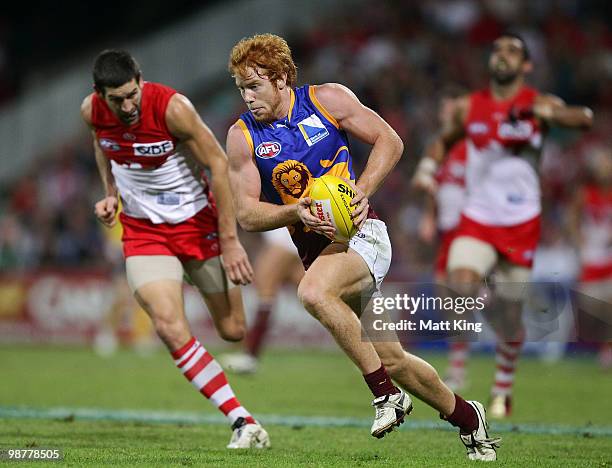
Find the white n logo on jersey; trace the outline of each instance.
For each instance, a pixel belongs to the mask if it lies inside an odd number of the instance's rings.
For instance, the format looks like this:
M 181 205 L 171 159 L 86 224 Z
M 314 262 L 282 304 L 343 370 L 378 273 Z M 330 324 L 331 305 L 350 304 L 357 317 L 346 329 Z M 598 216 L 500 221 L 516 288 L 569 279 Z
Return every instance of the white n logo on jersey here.
M 298 123 L 298 126 L 308 146 L 312 146 L 329 135 L 328 130 L 320 119 L 316 114 L 313 114 Z

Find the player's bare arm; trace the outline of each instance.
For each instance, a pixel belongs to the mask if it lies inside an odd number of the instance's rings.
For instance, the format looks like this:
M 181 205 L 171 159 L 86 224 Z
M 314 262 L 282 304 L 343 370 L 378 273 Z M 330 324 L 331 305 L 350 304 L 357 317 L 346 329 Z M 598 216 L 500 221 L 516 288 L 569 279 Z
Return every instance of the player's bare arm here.
M 457 142 L 465 136 L 465 131 L 464 126 L 469 110 L 470 103 L 469 96 L 465 95 L 456 99 L 453 118 L 444 122 L 438 135 L 425 149 L 424 154 L 418 165 L 412 180 L 413 187 L 434 194 L 437 188 L 434 178 L 434 174 L 439 166 L 443 161 L 452 145 Z
M 561 126 L 571 128 L 587 129 L 592 126 L 594 115 L 590 108 L 582 106 L 569 106 L 559 97 L 549 94 L 543 94 L 536 97 L 533 109 L 534 115 L 539 119 L 549 125 Z
M 419 238 L 424 242 L 431 245 L 435 239 L 437 231 L 436 218 L 437 220 L 437 210 L 435 197 L 427 192 L 425 195 L 425 201 L 423 209 L 423 213 L 419 222 L 418 230 Z
M 219 214 L 219 238 L 221 245 L 223 262 L 230 278 L 235 284 L 249 284 L 253 279 L 253 270 L 246 253 L 237 236 L 236 222 L 232 202 L 232 194 L 229 183 L 227 158 L 220 144 L 212 132 L 202 120 L 189 100 L 184 95 L 176 94 L 170 99 L 166 113 L 166 122 L 171 133 L 180 139 L 189 149 L 192 155 L 202 164 L 210 169 L 212 178 L 211 183 Z
M 334 236 L 334 229 L 330 223 L 322 221 L 310 212 L 310 199 L 306 197 L 300 199 L 298 203 L 293 205 L 277 205 L 260 200 L 261 192 L 261 184 L 259 172 L 254 162 L 252 155 L 241 128 L 235 124 L 229 129 L 227 139 L 227 152 L 229 160 L 229 166 L 230 182 L 237 191 L 234 201 L 238 221 L 245 231 L 266 231 L 293 224 L 301 220 L 305 225 L 322 234 Z
M 366 220 L 369 206 L 367 199 L 375 193 L 402 156 L 404 146 L 401 139 L 389 124 L 375 112 L 362 104 L 352 91 L 343 85 L 332 83 L 316 86 L 315 93 L 318 100 L 337 122 L 339 127 L 361 141 L 372 146 L 365 169 L 356 183 L 357 194 L 351 203 L 357 207 L 353 213 L 353 221 L 359 229 Z
M 92 134 L 95 159 L 98 170 L 105 192 L 105 197 L 95 204 L 94 211 L 97 218 L 107 227 L 111 227 L 115 225 L 118 206 L 117 190 L 111 170 L 110 163 L 102 151 L 91 123 L 91 103 L 92 95 L 88 95 L 83 101 L 81 108 L 81 114 L 83 119 L 90 129 Z

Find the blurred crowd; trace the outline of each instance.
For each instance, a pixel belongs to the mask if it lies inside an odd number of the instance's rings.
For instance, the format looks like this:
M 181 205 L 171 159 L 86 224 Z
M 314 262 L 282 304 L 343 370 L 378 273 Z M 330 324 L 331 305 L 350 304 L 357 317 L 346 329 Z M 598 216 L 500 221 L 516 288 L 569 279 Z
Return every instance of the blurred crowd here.
M 522 35 L 528 44 L 535 66 L 529 83 L 544 91 L 554 93 L 570 103 L 590 106 L 595 111 L 595 128 L 587 134 L 555 130 L 550 133 L 541 162 L 541 169 L 545 208 L 544 243 L 571 248 L 566 228 L 566 211 L 573 189 L 588 176 L 590 154 L 611 146 L 612 110 L 612 33 L 604 2 L 569 0 L 546 1 L 510 0 L 430 0 L 421 2 L 367 1 L 348 11 L 327 11 L 313 29 L 298 37 L 286 36 L 294 52 L 301 83 L 341 82 L 352 88 L 365 104 L 378 111 L 403 138 L 406 149 L 402 160 L 372 201 L 375 211 L 388 223 L 394 249 L 394 260 L 390 274 L 392 279 L 421 280 L 431 275 L 434 247 L 419 239 L 418 228 L 422 207 L 420 196 L 409 189 L 409 182 L 421 151 L 437 130 L 437 110 L 440 91 L 450 83 L 469 89 L 484 87 L 488 81 L 486 62 L 490 44 L 502 31 L 511 30 Z M 104 264 L 101 253 L 102 233 L 93 216 L 93 203 L 102 193 L 95 167 L 93 152 L 84 132 L 84 139 L 42 157 L 28 173 L 2 189 L 0 201 L 0 268 L 22 270 L 37 267 L 64 267 Z M 222 142 L 225 137 L 225 131 L 244 108 L 228 77 L 226 86 L 207 93 L 197 107 Z M 355 142 L 352 148 L 358 173 L 367 158 L 367 148 Z M 249 234 L 247 244 L 255 245 L 258 237 Z M 231 100 L 219 97 L 231 94 Z

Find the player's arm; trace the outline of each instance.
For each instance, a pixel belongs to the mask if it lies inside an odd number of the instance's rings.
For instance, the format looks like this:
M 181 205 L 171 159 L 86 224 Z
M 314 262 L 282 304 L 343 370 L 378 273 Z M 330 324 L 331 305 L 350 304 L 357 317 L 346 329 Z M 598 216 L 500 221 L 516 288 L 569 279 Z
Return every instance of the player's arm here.
M 412 180 L 412 185 L 416 188 L 432 194 L 436 191 L 436 183 L 433 176 L 453 145 L 465 136 L 464 126 L 469 111 L 470 101 L 468 95 L 456 99 L 452 118 L 443 123 L 439 133 L 432 142 L 427 145 L 423 155 L 417 166 L 415 173 Z
M 425 193 L 425 200 L 423 212 L 419 222 L 418 231 L 420 239 L 428 244 L 432 244 L 435 240 L 437 229 L 437 204 L 434 196 L 429 193 Z
M 166 112 L 166 122 L 171 133 L 181 140 L 189 149 L 192 155 L 211 172 L 211 187 L 216 199 L 218 211 L 219 235 L 224 266 L 230 278 L 234 283 L 247 284 L 253 280 L 253 271 L 247 255 L 238 238 L 231 192 L 228 177 L 228 165 L 226 155 L 218 141 L 210 129 L 202 120 L 192 104 L 184 95 L 176 94 L 170 99 Z
M 329 222 L 322 221 L 310 213 L 310 199 L 307 197 L 301 198 L 297 204 L 278 205 L 260 200 L 261 190 L 261 184 L 259 172 L 253 160 L 253 156 L 241 128 L 235 123 L 228 131 L 226 148 L 229 160 L 229 172 L 231 185 L 236 188 L 234 203 L 238 221 L 245 231 L 266 231 L 290 225 L 302 220 L 305 224 L 321 234 L 334 235 L 334 229 Z
M 316 98 L 338 123 L 340 129 L 344 130 L 361 141 L 372 146 L 365 168 L 356 184 L 357 193 L 352 202 L 356 207 L 353 213 L 353 221 L 359 229 L 366 220 L 369 205 L 367 199 L 377 191 L 386 177 L 401 158 L 404 147 L 402 140 L 389 124 L 371 109 L 362 104 L 352 91 L 343 85 L 332 83 L 316 86 L 315 91 Z
M 118 206 L 117 189 L 111 170 L 110 162 L 103 152 L 100 146 L 94 129 L 93 128 L 91 118 L 91 103 L 92 95 L 85 98 L 81 106 L 81 115 L 84 121 L 88 126 L 92 135 L 94 152 L 96 163 L 105 193 L 105 197 L 96 203 L 94 211 L 97 218 L 108 227 L 112 227 L 116 222 L 116 215 Z
M 593 123 L 594 114 L 590 108 L 582 106 L 569 106 L 559 97 L 549 94 L 543 94 L 536 97 L 533 108 L 533 112 L 535 117 L 549 125 L 566 127 L 571 128 L 587 129 L 591 127 Z

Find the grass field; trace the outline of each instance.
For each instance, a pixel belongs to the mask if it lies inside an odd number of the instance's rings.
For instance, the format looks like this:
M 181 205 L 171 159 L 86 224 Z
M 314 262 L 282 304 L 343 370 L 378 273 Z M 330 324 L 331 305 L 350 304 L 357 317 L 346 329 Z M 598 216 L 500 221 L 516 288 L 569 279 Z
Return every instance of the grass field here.
M 265 451 L 231 452 L 224 449 L 231 434 L 222 417 L 176 372 L 169 357 L 161 351 L 145 358 L 126 350 L 106 359 L 79 348 L 25 347 L 4 347 L 0 347 L 0 447 L 52 447 L 64 450 L 64 464 L 72 466 L 205 466 L 470 466 L 474 462 L 468 462 L 455 432 L 447 429 L 434 411 L 419 402 L 402 430 L 377 441 L 368 432 L 374 410 L 368 405 L 371 398 L 357 371 L 338 353 L 308 350 L 269 352 L 264 358 L 260 372 L 253 377 L 229 376 L 240 401 L 267 427 L 274 447 Z M 508 422 L 493 424 L 492 430 L 504 438 L 497 466 L 585 466 L 612 467 L 612 377 L 600 371 L 593 359 L 575 358 L 550 366 L 528 359 L 521 361 L 515 388 L 516 402 L 514 415 Z M 486 399 L 493 370 L 492 357 L 479 355 L 470 361 L 469 376 L 472 386 L 464 393 L 468 398 Z M 443 368 L 443 355 L 426 355 L 438 368 Z

